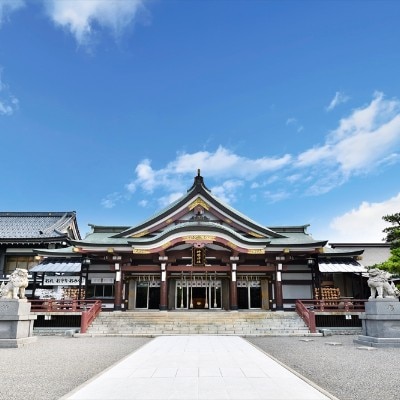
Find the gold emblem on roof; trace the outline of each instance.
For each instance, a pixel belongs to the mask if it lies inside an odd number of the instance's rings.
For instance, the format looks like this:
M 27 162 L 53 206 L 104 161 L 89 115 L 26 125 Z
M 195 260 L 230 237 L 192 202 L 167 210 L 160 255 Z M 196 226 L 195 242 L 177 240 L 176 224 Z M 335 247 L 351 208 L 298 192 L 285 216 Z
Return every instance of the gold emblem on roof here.
M 207 210 L 209 210 L 209 205 L 203 200 L 199 197 L 197 197 L 188 207 L 189 210 L 191 210 L 195 208 L 196 206 L 200 206 Z

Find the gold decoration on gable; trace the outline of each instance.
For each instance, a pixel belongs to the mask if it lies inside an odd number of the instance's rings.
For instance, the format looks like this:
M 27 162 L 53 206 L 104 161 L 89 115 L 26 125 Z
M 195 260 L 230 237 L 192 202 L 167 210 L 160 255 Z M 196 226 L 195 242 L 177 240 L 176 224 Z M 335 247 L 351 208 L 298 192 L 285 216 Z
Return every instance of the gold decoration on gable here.
M 247 253 L 250 254 L 265 254 L 265 249 L 261 248 L 262 249 L 249 249 Z
M 139 249 L 135 248 L 132 250 L 133 254 L 149 254 L 151 253 L 150 250 L 143 249 Z
M 135 238 L 139 238 L 144 236 L 148 234 L 149 234 L 149 230 L 146 230 L 132 235 L 129 237 Z
M 207 210 L 209 210 L 209 205 L 203 200 L 199 197 L 191 203 L 188 207 L 189 210 L 191 210 L 195 208 L 196 206 L 200 206 Z
M 266 235 L 262 235 L 257 233 L 253 231 L 248 231 L 247 233 L 252 236 L 258 238 L 264 238 L 265 236 Z
M 225 222 L 229 224 L 232 224 L 232 222 L 229 218 L 225 218 Z
M 170 219 L 166 220 L 166 223 L 167 225 L 172 223 L 174 221 L 173 218 L 168 218 Z
M 234 249 L 238 248 L 236 247 L 238 246 L 233 243 L 229 241 L 227 243 L 228 246 Z
M 191 236 L 186 236 L 182 237 L 182 240 L 185 241 L 214 241 L 216 240 L 216 236 L 204 235 L 189 235 Z
M 167 242 L 161 246 L 164 250 L 165 249 L 171 246 L 171 241 L 170 241 L 168 242 Z

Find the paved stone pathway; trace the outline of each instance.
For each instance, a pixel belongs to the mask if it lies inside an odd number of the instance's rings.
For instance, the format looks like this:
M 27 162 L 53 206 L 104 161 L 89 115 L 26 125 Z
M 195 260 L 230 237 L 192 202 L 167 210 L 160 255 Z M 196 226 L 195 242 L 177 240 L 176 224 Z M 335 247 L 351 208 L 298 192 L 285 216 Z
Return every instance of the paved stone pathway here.
M 249 400 L 323 400 L 336 398 L 302 379 L 240 337 L 232 336 L 208 336 L 194 335 L 192 336 L 164 336 L 156 338 L 115 365 L 62 398 L 73 400 L 106 399 L 169 400 L 213 400 L 226 399 Z

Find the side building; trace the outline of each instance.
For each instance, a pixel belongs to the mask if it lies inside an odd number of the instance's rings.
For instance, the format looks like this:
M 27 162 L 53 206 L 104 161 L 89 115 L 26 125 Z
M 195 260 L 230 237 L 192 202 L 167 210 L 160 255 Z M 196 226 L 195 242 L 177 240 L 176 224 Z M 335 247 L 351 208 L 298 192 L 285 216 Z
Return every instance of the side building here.
M 316 240 L 307 233 L 308 225 L 296 226 L 264 227 L 216 198 L 206 186 L 199 171 L 193 183 L 185 195 L 163 210 L 136 226 L 105 226 L 91 225 L 91 232 L 83 239 L 70 239 L 71 247 L 64 249 L 37 249 L 37 254 L 43 258 L 41 263 L 34 268 L 38 282 L 44 282 L 43 277 L 46 273 L 46 265 L 57 263 L 65 265 L 81 264 L 79 298 L 101 299 L 106 310 L 141 310 L 145 309 L 176 310 L 194 309 L 219 310 L 258 309 L 279 311 L 294 309 L 296 299 L 306 299 L 321 298 L 323 286 L 337 285 L 343 296 L 363 298 L 362 272 L 366 270 L 357 260 L 362 253 L 362 249 L 334 249 L 327 246 L 327 240 Z M 333 270 L 336 275 L 335 282 L 325 279 Z
M 34 267 L 40 262 L 40 257 L 37 256 L 36 250 L 39 249 L 60 251 L 60 249 L 67 248 L 71 245 L 71 240 L 80 240 L 81 238 L 78 227 L 76 214 L 73 210 L 72 212 L 0 212 L 0 281 L 5 281 L 10 274 L 17 268 L 27 269 L 31 272 Z M 27 291 L 28 295 L 32 292 L 31 284 Z

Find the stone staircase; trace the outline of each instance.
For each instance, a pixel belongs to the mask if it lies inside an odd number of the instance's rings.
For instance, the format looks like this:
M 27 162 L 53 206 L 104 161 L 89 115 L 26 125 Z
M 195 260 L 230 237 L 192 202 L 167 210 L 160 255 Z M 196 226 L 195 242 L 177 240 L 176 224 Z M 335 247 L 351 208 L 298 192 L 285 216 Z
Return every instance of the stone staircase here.
M 305 336 L 310 335 L 309 330 L 297 313 L 293 312 L 238 311 L 139 311 L 137 312 L 101 312 L 91 325 L 85 335 L 90 336 L 148 336 L 201 334 L 206 335 L 268 336 Z

